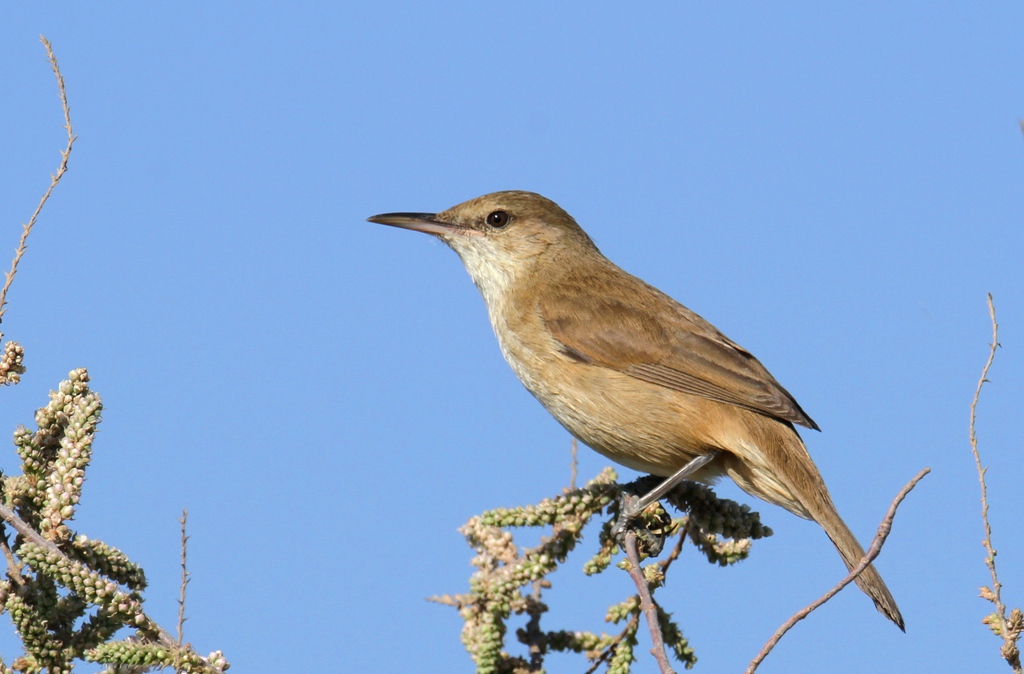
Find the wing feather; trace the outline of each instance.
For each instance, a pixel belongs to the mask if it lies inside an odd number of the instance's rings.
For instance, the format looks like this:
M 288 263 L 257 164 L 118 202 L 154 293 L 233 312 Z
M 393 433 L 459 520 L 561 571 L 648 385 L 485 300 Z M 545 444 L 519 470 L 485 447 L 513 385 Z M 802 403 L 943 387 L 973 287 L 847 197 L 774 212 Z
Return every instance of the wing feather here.
M 661 292 L 633 277 L 626 280 L 635 287 L 619 287 L 617 292 L 593 292 L 605 290 L 611 281 L 607 278 L 566 279 L 554 285 L 538 301 L 538 309 L 549 330 L 575 360 L 611 368 L 641 380 L 685 393 L 748 409 L 775 418 L 815 429 L 817 425 L 753 355 L 727 338 L 704 319 Z M 632 297 L 635 301 L 627 303 L 615 297 Z M 586 303 L 575 301 L 580 295 L 589 297 Z

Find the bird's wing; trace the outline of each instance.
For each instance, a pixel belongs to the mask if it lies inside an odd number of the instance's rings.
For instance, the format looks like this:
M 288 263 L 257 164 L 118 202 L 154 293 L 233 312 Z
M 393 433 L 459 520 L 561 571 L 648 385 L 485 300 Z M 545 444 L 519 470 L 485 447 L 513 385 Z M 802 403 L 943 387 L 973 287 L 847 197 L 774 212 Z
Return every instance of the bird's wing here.
M 737 406 L 814 429 L 818 426 L 753 355 L 727 338 L 705 320 L 665 295 L 645 284 L 640 289 L 654 292 L 633 292 L 628 303 L 610 296 L 621 293 L 600 293 L 600 282 L 588 292 L 587 278 L 556 284 L 538 300 L 538 309 L 547 327 L 563 347 L 564 352 L 577 360 L 614 369 L 641 380 L 693 395 Z M 585 303 L 574 300 L 582 294 L 588 296 Z

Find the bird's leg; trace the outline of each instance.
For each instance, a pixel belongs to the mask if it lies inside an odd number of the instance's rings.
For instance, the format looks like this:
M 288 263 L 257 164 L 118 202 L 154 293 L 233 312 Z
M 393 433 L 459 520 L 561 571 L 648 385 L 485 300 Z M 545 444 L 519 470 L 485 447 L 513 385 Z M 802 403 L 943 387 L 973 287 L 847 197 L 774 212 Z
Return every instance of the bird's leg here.
M 640 512 L 653 503 L 661 499 L 680 483 L 698 470 L 712 461 L 719 455 L 720 451 L 716 449 L 707 454 L 699 456 L 686 464 L 670 477 L 665 479 L 661 484 L 638 500 L 636 504 L 636 511 L 633 515 Z
M 643 496 L 638 496 L 626 490 L 622 492 L 619 503 L 619 514 L 612 528 L 612 535 L 621 542 L 627 527 L 645 510 L 652 504 L 658 501 L 665 496 L 680 483 L 716 458 L 721 450 L 713 450 L 709 453 L 697 457 L 686 464 L 675 473 Z M 660 546 L 655 546 L 658 550 L 649 556 L 656 556 L 660 551 Z

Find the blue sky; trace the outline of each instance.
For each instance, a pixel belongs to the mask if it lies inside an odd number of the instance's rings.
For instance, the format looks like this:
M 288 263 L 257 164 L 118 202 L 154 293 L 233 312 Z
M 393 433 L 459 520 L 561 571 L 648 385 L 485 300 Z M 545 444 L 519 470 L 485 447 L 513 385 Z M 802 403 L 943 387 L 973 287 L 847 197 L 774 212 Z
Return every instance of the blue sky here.
M 682 301 L 758 356 L 824 430 L 804 434 L 844 519 L 866 543 L 898 489 L 924 465 L 934 469 L 904 504 L 878 566 L 907 618 L 906 636 L 880 617 L 862 594 L 848 590 L 787 635 L 761 672 L 999 671 L 998 642 L 979 621 L 990 609 L 976 594 L 985 582 L 977 482 L 967 440 L 968 407 L 991 337 L 984 294 L 994 293 L 1003 343 L 980 406 L 979 437 L 989 473 L 992 520 L 1007 603 L 1024 604 L 1024 533 L 1019 516 L 1024 358 L 1022 66 L 1024 11 L 1018 3 L 668 4 L 299 3 L 173 3 L 5 3 L 0 10 L 0 248 L 12 249 L 64 147 L 60 111 L 38 34 L 50 38 L 64 69 L 78 140 L 67 176 L 43 214 L 9 298 L 3 331 L 26 346 L 28 372 L 19 386 L 1 391 L 0 430 L 26 423 L 69 369 L 86 366 L 106 406 L 77 527 L 127 551 L 150 574 L 150 612 L 170 626 L 177 615 L 179 510 L 190 509 L 189 640 L 203 652 L 221 647 L 239 671 L 471 671 L 456 613 L 422 598 L 466 589 L 471 553 L 455 528 L 485 508 L 529 503 L 556 492 L 568 481 L 570 437 L 519 384 L 500 356 L 480 298 L 454 254 L 428 237 L 363 222 L 384 211 L 436 211 L 486 192 L 512 188 L 541 192 L 571 212 L 611 259 Z M 780 622 L 843 577 L 843 566 L 820 528 L 722 484 L 719 493 L 751 503 L 776 532 L 735 569 L 712 568 L 690 551 L 659 598 L 677 617 L 707 671 L 741 671 Z M 625 574 L 589 583 L 572 578 L 586 557 L 581 552 L 555 580 L 549 626 L 601 630 L 604 608 L 631 592 Z M 582 672 L 582 661 L 566 657 L 549 661 L 551 672 Z M 583 449 L 580 476 L 594 475 L 606 462 Z M 10 445 L 0 467 L 18 468 Z

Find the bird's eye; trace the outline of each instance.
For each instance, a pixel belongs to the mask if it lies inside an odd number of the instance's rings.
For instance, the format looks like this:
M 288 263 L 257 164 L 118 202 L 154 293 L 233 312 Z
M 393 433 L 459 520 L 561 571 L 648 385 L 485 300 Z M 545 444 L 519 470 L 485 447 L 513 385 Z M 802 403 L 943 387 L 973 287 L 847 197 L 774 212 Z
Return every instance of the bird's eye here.
M 493 211 L 486 218 L 486 222 L 490 227 L 499 229 L 505 227 L 508 223 L 510 219 L 509 214 L 504 211 Z

